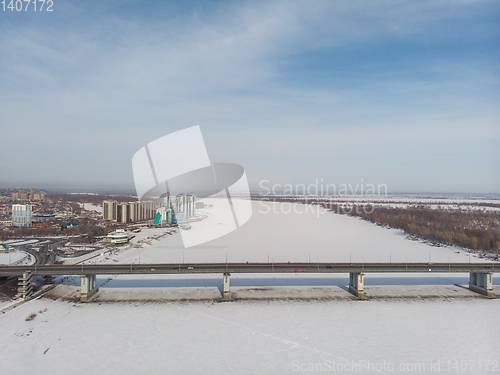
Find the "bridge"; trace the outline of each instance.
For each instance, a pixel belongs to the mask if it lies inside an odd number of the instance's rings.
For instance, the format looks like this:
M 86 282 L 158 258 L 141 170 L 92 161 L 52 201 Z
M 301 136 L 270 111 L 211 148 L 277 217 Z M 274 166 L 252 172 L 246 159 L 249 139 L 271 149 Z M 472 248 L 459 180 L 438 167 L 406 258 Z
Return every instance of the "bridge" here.
M 37 275 L 43 276 L 68 275 L 81 276 L 81 302 L 89 301 L 97 292 L 96 275 L 170 274 L 203 274 L 214 273 L 223 274 L 223 298 L 227 301 L 230 297 L 230 291 L 229 286 L 231 273 L 320 273 L 324 274 L 333 273 L 349 273 L 349 291 L 360 299 L 364 298 L 364 274 L 369 273 L 403 273 L 407 272 L 428 273 L 470 273 L 469 289 L 489 297 L 493 297 L 493 288 L 492 277 L 494 273 L 500 271 L 500 262 L 483 263 L 428 263 L 204 263 L 140 264 L 80 265 L 53 265 L 13 266 L 0 266 L 0 277 L 19 277 L 19 292 L 24 298 L 28 298 L 32 291 L 31 278 Z

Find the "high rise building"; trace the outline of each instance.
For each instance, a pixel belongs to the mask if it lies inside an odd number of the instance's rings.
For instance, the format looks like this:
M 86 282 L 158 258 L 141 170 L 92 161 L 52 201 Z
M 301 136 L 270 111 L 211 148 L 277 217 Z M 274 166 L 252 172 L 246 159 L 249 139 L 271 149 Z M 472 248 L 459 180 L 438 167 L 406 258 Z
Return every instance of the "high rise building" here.
M 20 190 L 19 188 L 18 198 L 23 200 L 27 200 L 29 197 L 28 193 L 26 192 L 21 188 Z
M 144 201 L 141 201 L 139 207 L 140 215 L 140 221 L 147 220 L 147 215 L 145 203 Z
M 140 202 L 131 202 L 129 203 L 130 207 L 130 217 L 132 222 L 141 221 L 141 217 Z
M 116 221 L 120 223 L 126 223 L 151 220 L 155 218 L 156 211 L 161 205 L 160 203 L 156 203 L 152 201 L 146 201 L 123 203 L 119 203 L 116 201 L 112 201 L 103 201 L 103 219 L 105 220 Z
M 138 202 L 130 202 L 128 203 L 130 211 L 130 220 L 131 222 L 135 222 L 143 220 L 142 216 L 141 203 L 141 202 L 136 201 Z
M 18 204 L 13 204 L 12 207 L 12 225 L 20 227 L 32 227 L 32 205 L 28 204 L 24 205 Z
M 176 214 L 183 213 L 184 213 L 185 209 L 185 198 L 184 194 L 181 193 L 176 196 L 176 209 L 175 207 Z
M 118 203 L 117 206 L 116 217 L 116 221 L 120 223 L 127 223 L 131 221 L 130 218 L 130 208 L 129 204 L 125 203 Z
M 32 200 L 44 200 L 45 198 L 45 193 L 43 192 L 39 193 L 34 193 L 31 197 Z
M 185 214 L 186 204 L 185 206 L 186 200 L 184 194 L 181 193 L 176 196 L 174 208 L 174 213 L 173 222 L 174 224 L 182 222 L 184 222 L 185 218 Z
M 195 197 L 194 193 L 189 193 L 186 197 L 186 208 L 185 217 L 187 218 L 191 218 L 196 216 L 195 203 Z
M 160 206 L 169 207 L 171 207 L 171 202 L 170 195 L 167 193 L 163 193 L 159 198 L 160 202 Z
M 108 200 L 103 202 L 103 219 L 105 220 L 109 220 L 111 221 L 116 220 L 117 202 L 115 201 Z
M 29 200 L 27 199 L 36 200 L 45 199 L 45 193 L 41 192 L 37 194 L 36 189 L 32 188 L 31 187 L 29 193 L 23 189 L 21 187 L 18 192 L 16 192 L 12 193 L 12 199 L 16 199 Z
M 157 207 L 158 208 L 154 201 L 141 201 L 140 203 L 142 207 L 141 206 L 142 217 L 142 221 L 154 219 L 155 217 Z
M 154 220 L 154 224 L 161 225 L 170 225 L 172 222 L 172 211 L 170 207 L 162 206 L 157 210 L 157 212 Z
M 135 212 L 135 202 L 129 202 L 128 205 L 128 221 L 126 222 L 134 222 Z

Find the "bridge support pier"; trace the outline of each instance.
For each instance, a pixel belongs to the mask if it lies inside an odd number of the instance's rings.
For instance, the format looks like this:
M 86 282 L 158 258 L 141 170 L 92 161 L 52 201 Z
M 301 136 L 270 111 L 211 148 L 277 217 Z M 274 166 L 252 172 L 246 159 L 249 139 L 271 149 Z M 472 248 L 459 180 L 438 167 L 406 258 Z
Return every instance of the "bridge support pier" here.
M 223 298 L 225 301 L 230 300 L 230 273 L 225 272 L 223 276 Z
M 349 292 L 361 299 L 364 299 L 364 274 L 362 273 L 350 273 L 349 276 Z
M 493 297 L 493 292 L 492 273 L 481 273 L 471 272 L 470 275 L 469 288 L 470 290 L 484 295 L 488 297 Z
M 96 275 L 83 275 L 85 276 L 81 276 L 81 302 L 87 302 L 97 293 L 98 289 L 96 285 Z
M 28 271 L 25 271 L 22 276 L 18 278 L 18 290 L 19 294 L 22 298 L 26 300 L 33 292 L 32 277 L 33 276 L 32 272 Z

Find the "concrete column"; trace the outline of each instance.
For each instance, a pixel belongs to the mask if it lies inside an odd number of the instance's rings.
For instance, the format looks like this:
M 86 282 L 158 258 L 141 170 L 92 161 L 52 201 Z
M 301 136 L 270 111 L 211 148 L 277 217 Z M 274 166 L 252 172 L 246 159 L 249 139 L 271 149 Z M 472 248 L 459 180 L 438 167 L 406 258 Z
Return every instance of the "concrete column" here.
M 223 278 L 223 299 L 225 300 L 229 300 L 230 298 L 230 273 L 224 273 Z
M 85 276 L 81 276 L 81 302 L 87 302 L 97 293 L 98 289 L 96 286 L 96 275 L 83 275 Z
M 469 288 L 470 290 L 484 295 L 488 297 L 493 297 L 493 286 L 492 279 L 493 273 L 481 273 L 471 272 L 470 275 Z
M 365 298 L 364 297 L 364 274 L 362 273 L 350 273 L 349 276 L 349 292 L 361 299 Z
M 18 292 L 21 297 L 21 298 L 26 299 L 33 293 L 32 276 L 32 272 L 28 271 L 25 271 L 22 276 L 18 278 Z

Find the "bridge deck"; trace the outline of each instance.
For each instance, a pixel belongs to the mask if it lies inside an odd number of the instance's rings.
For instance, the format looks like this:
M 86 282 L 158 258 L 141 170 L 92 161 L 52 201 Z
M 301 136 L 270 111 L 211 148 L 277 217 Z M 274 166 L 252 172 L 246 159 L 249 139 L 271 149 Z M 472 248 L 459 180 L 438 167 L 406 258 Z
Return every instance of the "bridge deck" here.
M 154 264 L 121 264 L 99 265 L 65 265 L 21 266 L 0 266 L 0 276 L 20 276 L 26 271 L 32 271 L 34 275 L 88 275 L 93 274 L 97 275 L 132 274 L 179 274 L 228 273 L 380 273 L 403 272 L 461 272 L 494 273 L 500 271 L 500 263 L 488 263 L 226 263 Z

